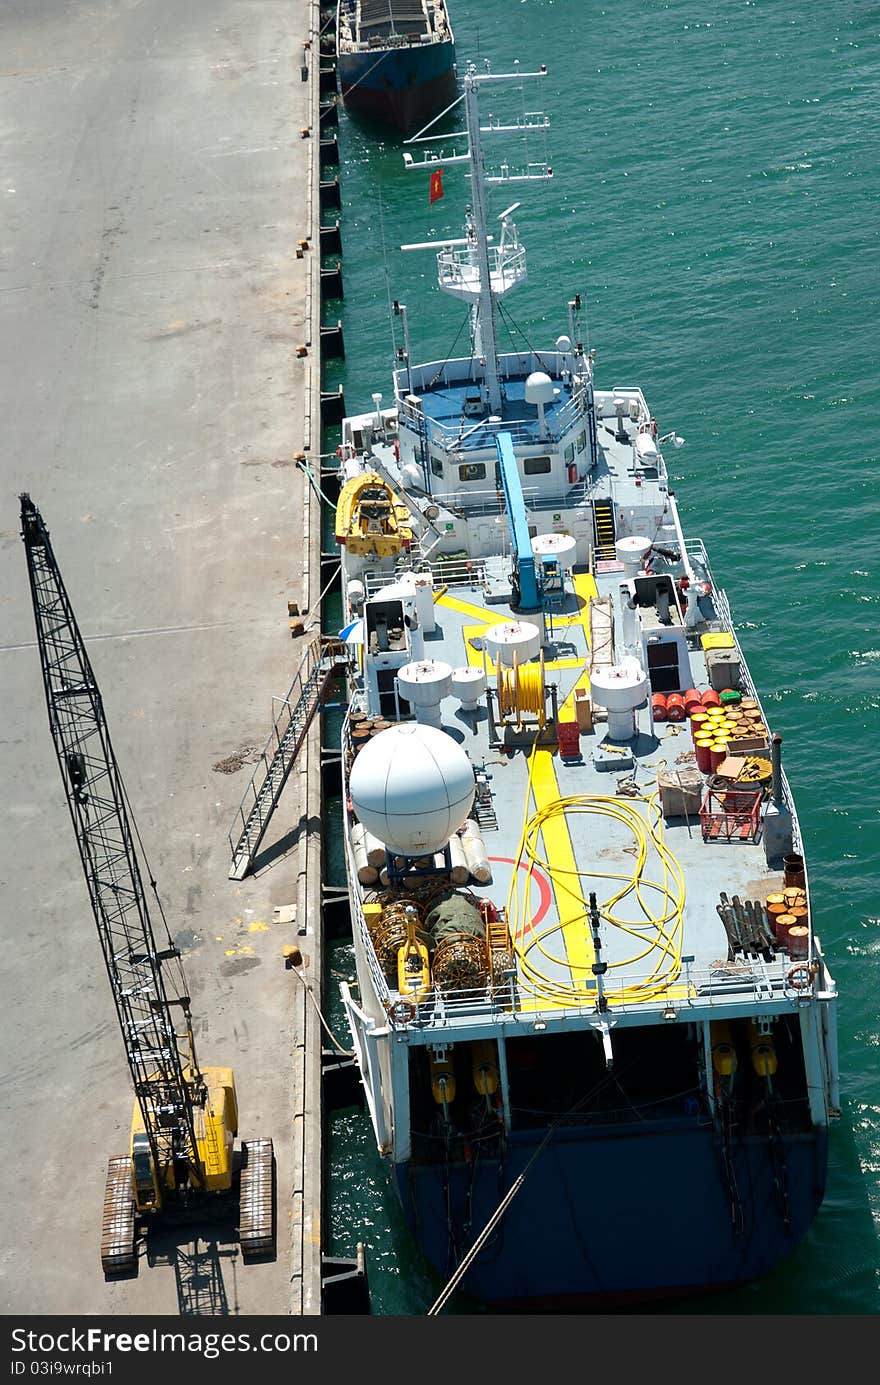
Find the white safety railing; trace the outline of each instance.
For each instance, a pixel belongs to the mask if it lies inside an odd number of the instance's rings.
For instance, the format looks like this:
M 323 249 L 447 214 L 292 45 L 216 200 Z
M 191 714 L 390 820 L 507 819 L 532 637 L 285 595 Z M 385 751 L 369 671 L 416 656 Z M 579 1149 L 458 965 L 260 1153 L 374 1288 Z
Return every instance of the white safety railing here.
M 645 998 L 638 998 L 636 981 L 603 987 L 608 1010 L 597 1012 L 597 990 L 585 988 L 581 1005 L 563 998 L 563 987 L 558 1000 L 553 998 L 551 987 L 539 992 L 511 979 L 498 984 L 466 989 L 431 988 L 418 1002 L 390 990 L 383 976 L 380 998 L 388 1007 L 391 1024 L 400 1027 L 414 1025 L 421 1029 L 437 1029 L 503 1019 L 509 1035 L 512 1024 L 533 1032 L 537 1024 L 543 1030 L 549 1023 L 590 1022 L 599 1014 L 613 1021 L 625 1015 L 654 1010 L 659 1023 L 674 1019 L 687 1020 L 696 1010 L 754 1006 L 756 1011 L 786 1000 L 792 1003 L 812 998 L 813 984 L 808 974 L 814 958 L 812 952 L 808 958 L 779 957 L 773 961 L 740 959 L 698 968 L 691 966 L 665 988 L 652 985 L 644 978 Z M 376 957 L 366 935 L 373 962 Z

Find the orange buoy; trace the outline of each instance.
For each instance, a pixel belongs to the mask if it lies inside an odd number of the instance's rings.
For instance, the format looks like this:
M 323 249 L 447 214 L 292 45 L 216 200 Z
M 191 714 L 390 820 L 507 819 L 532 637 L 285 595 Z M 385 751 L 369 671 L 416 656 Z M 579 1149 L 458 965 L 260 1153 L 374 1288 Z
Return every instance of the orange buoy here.
M 684 698 L 682 694 L 678 693 L 669 693 L 666 699 L 666 719 L 671 722 L 680 722 L 684 720 L 686 715 Z
M 702 695 L 699 689 L 694 688 L 690 688 L 683 693 L 685 706 L 688 712 L 693 708 L 702 706 Z
M 720 705 L 720 700 L 718 692 L 710 687 L 701 694 L 701 702 L 704 707 L 716 707 Z
M 659 693 L 654 693 L 651 698 L 652 718 L 655 722 L 667 720 L 667 699 L 665 694 Z

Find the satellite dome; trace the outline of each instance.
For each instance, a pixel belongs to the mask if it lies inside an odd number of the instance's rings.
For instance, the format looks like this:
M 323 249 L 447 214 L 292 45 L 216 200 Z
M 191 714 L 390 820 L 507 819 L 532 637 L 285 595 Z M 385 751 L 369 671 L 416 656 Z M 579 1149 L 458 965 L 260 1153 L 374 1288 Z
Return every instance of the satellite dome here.
M 526 379 L 524 389 L 524 397 L 526 402 L 532 404 L 547 404 L 552 403 L 555 397 L 555 389 L 551 377 L 543 372 L 537 371 L 531 373 Z
M 475 784 L 471 761 L 455 740 L 440 729 L 416 723 L 405 723 L 392 727 L 371 738 L 358 753 L 350 773 L 349 792 L 356 815 L 365 828 L 395 854 L 413 856 L 432 854 L 441 849 L 466 820 L 474 798 Z

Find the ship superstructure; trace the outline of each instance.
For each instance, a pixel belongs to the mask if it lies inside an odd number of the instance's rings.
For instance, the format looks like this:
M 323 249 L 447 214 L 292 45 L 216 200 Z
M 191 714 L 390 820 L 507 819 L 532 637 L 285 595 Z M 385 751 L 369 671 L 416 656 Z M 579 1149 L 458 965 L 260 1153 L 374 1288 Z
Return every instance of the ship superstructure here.
M 343 421 L 337 537 L 342 551 L 351 701 L 343 738 L 346 855 L 359 983 L 342 988 L 375 1132 L 420 1247 L 441 1272 L 489 1302 L 559 1308 L 582 1301 L 617 1303 L 741 1282 L 762 1275 L 797 1246 L 823 1201 L 828 1124 L 838 1113 L 835 986 L 812 927 L 803 843 L 780 752 L 702 542 L 686 538 L 663 452 L 683 440 L 660 429 L 637 385 L 597 388 L 577 295 L 566 304 L 564 328 L 548 351 L 499 352 L 494 324 L 498 300 L 526 277 L 525 252 L 509 205 L 490 234 L 482 137 L 507 127 L 480 125 L 480 89 L 542 75 L 496 76 L 470 67 L 463 82 L 471 200 L 462 237 L 435 245 L 439 286 L 468 305 L 472 348 L 468 357 L 412 364 L 406 315 L 392 402 Z M 550 175 L 542 162 L 496 180 L 530 182 Z

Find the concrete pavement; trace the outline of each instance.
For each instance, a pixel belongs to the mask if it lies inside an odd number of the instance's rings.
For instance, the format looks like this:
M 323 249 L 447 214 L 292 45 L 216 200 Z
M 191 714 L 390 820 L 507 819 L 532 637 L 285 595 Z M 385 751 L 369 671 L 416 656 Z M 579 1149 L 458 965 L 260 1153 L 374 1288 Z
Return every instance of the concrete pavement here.
M 290 458 L 303 444 L 304 366 L 293 349 L 304 338 L 305 262 L 294 259 L 295 241 L 307 235 L 305 192 L 309 89 L 299 72 L 309 13 L 306 0 L 110 0 L 104 4 L 7 1 L 0 13 L 0 427 L 3 484 L 0 490 L 0 687 L 5 795 L 0 855 L 5 957 L 0 980 L 3 1020 L 0 1305 L 6 1314 L 231 1312 L 287 1313 L 290 1305 L 289 1222 L 292 1146 L 292 979 L 280 958 L 295 929 L 273 921 L 273 909 L 296 898 L 296 852 L 281 853 L 256 878 L 230 883 L 225 832 L 270 723 L 271 697 L 286 691 L 298 655 L 287 629 L 287 599 L 300 594 L 303 486 Z M 137 1280 L 105 1284 L 97 1255 L 106 1158 L 125 1149 L 131 1109 L 130 1083 L 47 724 L 18 521 L 21 489 L 40 506 L 95 667 L 116 754 L 190 983 L 201 1062 L 232 1063 L 238 1084 L 242 1135 L 272 1135 L 279 1173 L 279 1259 L 273 1264 L 244 1267 L 227 1231 L 162 1239 Z M 295 774 L 266 843 L 286 837 L 300 812 Z

